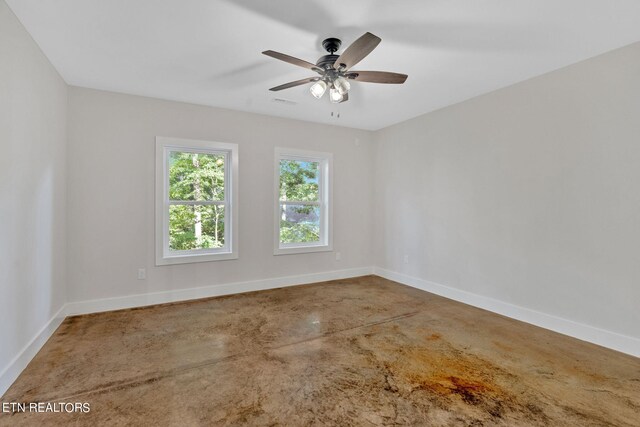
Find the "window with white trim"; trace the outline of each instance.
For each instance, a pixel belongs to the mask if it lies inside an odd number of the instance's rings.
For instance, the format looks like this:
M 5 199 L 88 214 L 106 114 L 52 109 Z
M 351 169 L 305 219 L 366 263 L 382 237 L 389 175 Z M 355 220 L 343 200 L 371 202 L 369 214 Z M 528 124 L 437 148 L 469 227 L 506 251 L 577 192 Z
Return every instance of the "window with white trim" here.
M 236 144 L 174 138 L 156 137 L 156 264 L 160 265 L 234 259 L 238 257 L 237 248 L 237 180 L 238 152 Z
M 275 187 L 276 191 L 275 230 L 275 239 L 274 254 L 279 255 L 283 254 L 328 251 L 332 250 L 331 178 L 332 170 L 332 155 L 328 153 L 276 148 L 275 159 Z

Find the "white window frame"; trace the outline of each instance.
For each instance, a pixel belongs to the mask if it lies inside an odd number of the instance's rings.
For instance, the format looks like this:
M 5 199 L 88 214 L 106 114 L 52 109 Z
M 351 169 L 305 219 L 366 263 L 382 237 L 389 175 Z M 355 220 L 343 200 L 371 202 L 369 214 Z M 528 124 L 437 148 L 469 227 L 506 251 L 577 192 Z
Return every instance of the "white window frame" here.
M 155 211 L 156 231 L 156 265 L 165 265 L 237 259 L 238 253 L 238 149 L 237 144 L 179 138 L 157 136 L 156 141 L 156 207 Z M 170 151 L 177 151 L 221 155 L 225 155 L 225 200 L 206 202 L 198 204 L 225 204 L 225 246 L 221 248 L 202 249 L 181 251 L 172 251 L 169 247 L 169 175 L 168 164 Z M 182 204 L 196 204 L 189 201 Z
M 296 254 L 332 251 L 333 235 L 332 231 L 333 219 L 332 207 L 333 183 L 333 153 L 320 152 L 276 147 L 275 152 L 274 185 L 275 192 L 274 231 L 274 255 Z M 279 191 L 280 183 L 280 160 L 292 160 L 318 162 L 320 171 L 319 182 L 319 202 L 296 202 L 291 204 L 315 205 L 320 207 L 320 242 L 306 243 L 280 243 L 280 195 Z

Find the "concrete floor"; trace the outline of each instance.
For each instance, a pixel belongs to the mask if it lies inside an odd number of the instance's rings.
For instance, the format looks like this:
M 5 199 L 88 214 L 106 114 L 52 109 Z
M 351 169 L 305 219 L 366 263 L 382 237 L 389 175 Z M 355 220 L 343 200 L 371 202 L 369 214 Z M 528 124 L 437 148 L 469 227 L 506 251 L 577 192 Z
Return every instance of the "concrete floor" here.
M 562 426 L 640 426 L 640 359 L 635 358 L 372 276 L 168 305 L 67 318 L 3 398 L 1 402 L 90 402 L 89 414 L 0 414 L 0 425 L 296 425 Z

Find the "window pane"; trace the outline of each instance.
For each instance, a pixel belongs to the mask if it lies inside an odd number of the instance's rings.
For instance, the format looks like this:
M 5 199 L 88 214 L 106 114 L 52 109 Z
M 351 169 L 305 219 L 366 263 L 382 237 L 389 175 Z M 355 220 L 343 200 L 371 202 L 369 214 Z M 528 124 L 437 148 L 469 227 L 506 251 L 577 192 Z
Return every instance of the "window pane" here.
M 280 173 L 280 185 L 279 189 L 281 201 L 319 201 L 319 162 L 311 162 L 291 160 L 281 160 L 279 165 Z
M 219 201 L 224 200 L 224 177 L 225 155 L 171 151 L 169 157 L 169 200 L 200 201 Z
M 224 238 L 225 222 L 225 208 L 221 205 L 210 205 L 206 206 L 198 205 L 193 206 L 183 205 L 171 205 L 169 213 L 169 246 L 171 250 L 188 250 L 210 248 L 219 248 L 224 246 L 225 242 Z
M 291 205 L 286 205 L 280 204 L 280 243 L 299 243 L 320 242 L 320 208 L 317 206 Z

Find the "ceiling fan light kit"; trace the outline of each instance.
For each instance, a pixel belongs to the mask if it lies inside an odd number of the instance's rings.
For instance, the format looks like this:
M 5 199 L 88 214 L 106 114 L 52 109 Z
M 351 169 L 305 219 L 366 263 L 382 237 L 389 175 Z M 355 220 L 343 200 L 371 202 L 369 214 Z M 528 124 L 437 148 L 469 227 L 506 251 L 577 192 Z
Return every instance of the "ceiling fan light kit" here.
M 346 102 L 349 98 L 348 94 L 351 89 L 350 80 L 365 82 L 388 84 L 403 84 L 406 80 L 408 75 L 396 73 L 377 71 L 350 71 L 351 67 L 357 64 L 370 53 L 382 41 L 379 37 L 367 32 L 353 43 L 340 55 L 335 54 L 341 46 L 341 40 L 334 38 L 327 38 L 322 42 L 323 48 L 330 53 L 319 58 L 315 64 L 284 54 L 270 50 L 261 52 L 266 55 L 316 72 L 321 77 L 313 77 L 292 82 L 271 88 L 270 91 L 277 91 L 309 83 L 314 83 L 310 88 L 310 92 L 315 98 L 320 99 L 329 87 L 329 97 L 331 102 L 336 103 Z

